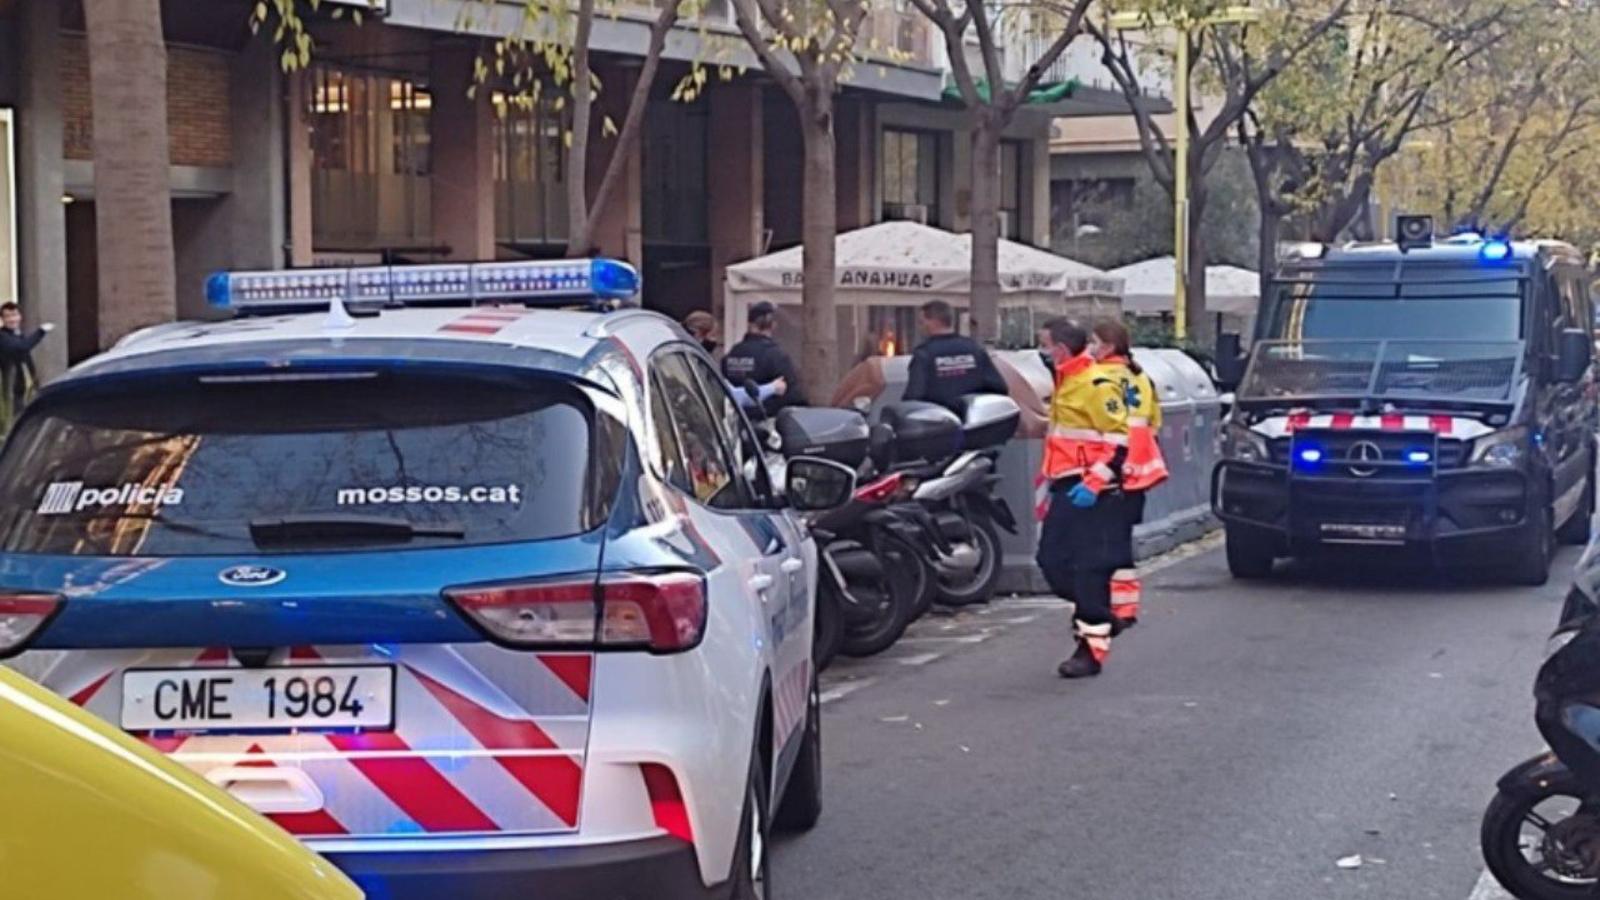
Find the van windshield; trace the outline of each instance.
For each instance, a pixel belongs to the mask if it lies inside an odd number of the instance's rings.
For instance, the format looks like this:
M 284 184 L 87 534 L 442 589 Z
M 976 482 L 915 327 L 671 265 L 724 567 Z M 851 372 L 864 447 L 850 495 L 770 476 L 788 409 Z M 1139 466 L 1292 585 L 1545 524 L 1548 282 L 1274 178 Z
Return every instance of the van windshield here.
M 1360 296 L 1343 285 L 1280 287 L 1276 293 L 1265 339 L 1284 340 L 1367 339 L 1490 341 L 1517 340 L 1522 337 L 1522 302 L 1513 282 L 1506 284 L 1506 293 L 1479 295 L 1479 285 L 1473 285 L 1473 296 Z M 1436 292 L 1447 291 L 1456 285 L 1429 286 Z
M 160 388 L 50 401 L 21 424 L 0 461 L 0 551 L 93 556 L 199 555 L 476 544 L 534 540 L 577 534 L 597 526 L 616 484 L 614 452 L 600 450 L 610 430 L 591 427 L 600 415 L 577 388 L 549 379 L 495 379 L 374 373 L 362 380 L 162 384 Z

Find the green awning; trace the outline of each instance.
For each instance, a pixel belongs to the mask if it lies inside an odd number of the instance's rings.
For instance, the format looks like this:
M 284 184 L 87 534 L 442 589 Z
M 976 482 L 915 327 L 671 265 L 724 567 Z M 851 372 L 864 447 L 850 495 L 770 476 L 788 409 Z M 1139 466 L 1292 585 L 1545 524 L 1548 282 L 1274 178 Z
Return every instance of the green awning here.
M 1024 102 L 1025 105 L 1046 104 L 1054 103 L 1070 98 L 1081 87 L 1078 78 L 1072 78 L 1065 81 L 1042 84 L 1030 92 Z M 942 95 L 947 100 L 964 104 L 965 100 L 959 86 L 948 80 Z M 986 79 L 978 78 L 975 83 L 978 94 L 985 103 L 990 99 L 990 90 Z

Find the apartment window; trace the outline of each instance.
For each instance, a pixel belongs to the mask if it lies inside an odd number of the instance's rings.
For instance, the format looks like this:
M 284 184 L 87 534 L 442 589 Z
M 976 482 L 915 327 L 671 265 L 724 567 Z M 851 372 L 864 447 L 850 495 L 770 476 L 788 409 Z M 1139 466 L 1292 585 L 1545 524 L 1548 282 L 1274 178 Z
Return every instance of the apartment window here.
M 709 241 L 708 222 L 708 117 L 706 104 L 659 103 L 647 106 L 642 158 L 644 180 L 642 217 L 645 240 L 658 243 L 685 245 L 704 245 Z
M 881 171 L 882 218 L 887 219 L 919 218 L 931 225 L 941 222 L 939 189 L 940 151 L 938 135 L 934 133 L 889 129 L 884 132 Z
M 1024 185 L 1023 168 L 1024 148 L 1020 142 L 1006 141 L 1000 145 L 1001 177 L 999 208 L 1001 213 L 1002 237 L 1009 240 L 1021 240 Z
M 412 76 L 330 65 L 315 65 L 308 74 L 311 84 L 307 114 L 311 126 L 313 241 L 319 250 L 373 250 L 418 247 L 431 241 L 431 97 L 424 83 Z
M 529 97 L 511 97 L 498 92 L 493 96 L 495 140 L 496 235 L 499 242 L 511 244 L 555 245 L 565 243 L 570 232 L 566 204 L 566 162 L 563 135 L 568 123 L 551 98 L 535 101 Z

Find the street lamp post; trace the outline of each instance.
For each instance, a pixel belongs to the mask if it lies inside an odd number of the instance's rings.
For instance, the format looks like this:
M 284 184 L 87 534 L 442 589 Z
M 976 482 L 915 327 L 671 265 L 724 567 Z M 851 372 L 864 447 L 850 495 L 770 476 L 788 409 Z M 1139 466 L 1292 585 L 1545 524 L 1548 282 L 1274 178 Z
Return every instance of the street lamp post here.
M 1224 24 L 1248 24 L 1260 21 L 1261 11 L 1247 6 L 1232 6 L 1203 17 L 1180 18 L 1129 11 L 1110 15 L 1108 26 L 1121 31 L 1151 28 L 1169 28 L 1176 32 L 1174 87 L 1176 128 L 1174 154 L 1174 248 L 1175 270 L 1174 297 L 1174 334 L 1180 341 L 1186 337 L 1189 207 L 1189 175 L 1188 166 L 1190 99 L 1190 35 L 1209 26 Z

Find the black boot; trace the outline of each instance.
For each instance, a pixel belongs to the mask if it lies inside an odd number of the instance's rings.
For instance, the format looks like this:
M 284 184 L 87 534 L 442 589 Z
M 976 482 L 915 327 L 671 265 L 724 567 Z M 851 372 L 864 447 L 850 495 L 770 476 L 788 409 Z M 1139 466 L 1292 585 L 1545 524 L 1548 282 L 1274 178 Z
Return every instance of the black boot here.
M 1087 643 L 1080 639 L 1073 655 L 1058 666 L 1058 673 L 1062 678 L 1073 679 L 1090 677 L 1100 674 L 1102 668 L 1101 663 L 1096 660 Z
M 1139 621 L 1137 617 L 1113 617 L 1111 621 L 1112 630 L 1110 635 L 1114 638 L 1126 631 L 1131 629 L 1137 625 Z

